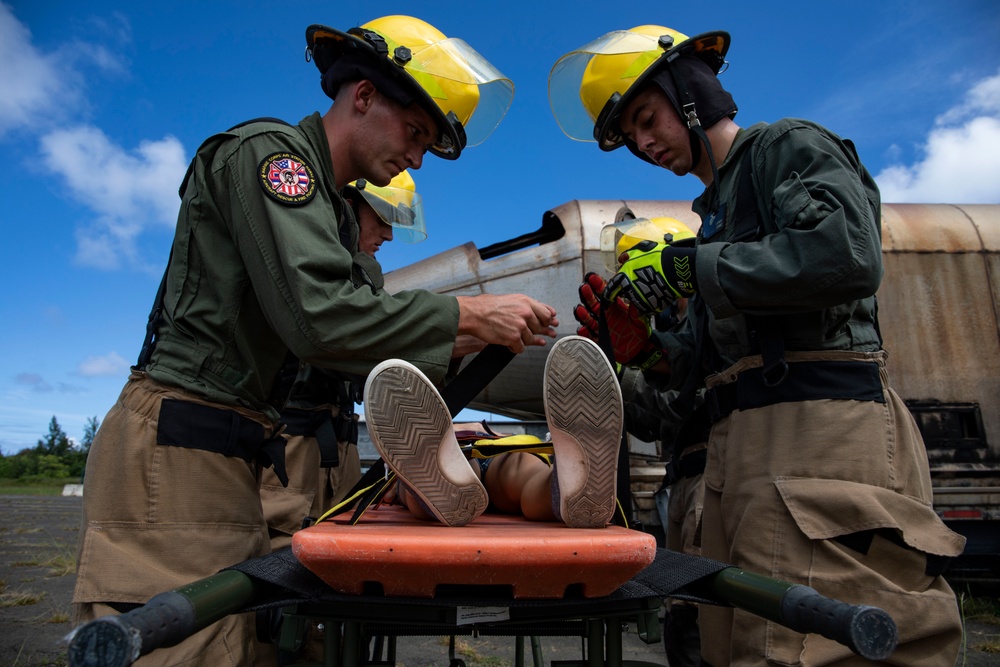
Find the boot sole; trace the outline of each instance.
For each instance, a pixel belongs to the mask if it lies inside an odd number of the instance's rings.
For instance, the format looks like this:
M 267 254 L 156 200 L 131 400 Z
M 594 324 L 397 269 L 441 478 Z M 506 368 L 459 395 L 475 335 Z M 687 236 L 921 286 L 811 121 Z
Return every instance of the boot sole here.
M 570 527 L 603 527 L 613 518 L 616 502 L 616 481 L 619 449 L 623 430 L 623 410 L 621 390 L 613 369 L 599 347 L 588 339 L 578 336 L 567 336 L 556 343 L 547 358 L 544 379 L 544 406 L 554 451 L 559 492 L 559 510 L 561 519 Z
M 421 371 L 409 363 L 399 360 L 388 360 L 375 367 L 369 377 L 364 394 L 365 415 L 372 443 L 385 462 L 409 488 L 423 501 L 427 509 L 439 520 L 449 526 L 460 526 L 469 523 L 485 511 L 489 500 L 485 489 L 469 465 L 456 440 L 449 411 L 437 390 Z

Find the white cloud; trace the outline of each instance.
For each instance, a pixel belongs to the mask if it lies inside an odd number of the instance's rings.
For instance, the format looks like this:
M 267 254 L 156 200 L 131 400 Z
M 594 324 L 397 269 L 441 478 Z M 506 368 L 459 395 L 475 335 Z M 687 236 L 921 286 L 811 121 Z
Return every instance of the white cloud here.
M 0 3 L 0 62 L 4 63 L 0 70 L 0 136 L 12 129 L 28 125 L 33 121 L 36 115 L 43 114 L 53 107 L 58 92 L 64 101 L 72 97 L 72 88 L 60 73 L 55 55 L 44 56 L 32 45 L 30 31 L 16 19 L 8 6 Z
M 112 142 L 100 129 L 88 126 L 52 131 L 41 139 L 42 155 L 49 168 L 66 179 L 70 195 L 97 213 L 97 218 L 92 226 L 77 231 L 78 248 L 76 260 L 83 265 L 107 269 L 119 268 L 123 258 L 130 263 L 139 265 L 135 243 L 138 235 L 147 228 L 155 226 L 171 227 L 175 224 L 178 206 L 177 187 L 187 167 L 183 146 L 176 138 L 168 136 L 158 141 L 143 141 L 134 151 L 128 151 Z
M 34 46 L 29 29 L 16 18 L 11 7 L 0 2 L 0 89 L 0 136 L 17 129 L 41 134 L 40 151 L 50 171 L 68 181 L 67 195 L 91 209 L 96 215 L 92 223 L 77 228 L 77 264 L 112 270 L 124 264 L 143 267 L 136 248 L 137 237 L 145 230 L 155 226 L 174 226 L 178 205 L 177 186 L 186 168 L 183 146 L 173 137 L 143 142 L 133 151 L 114 144 L 100 129 L 84 124 L 67 127 L 67 115 L 88 107 L 83 91 L 87 74 L 96 71 L 127 77 L 127 60 L 106 45 L 124 45 L 131 42 L 131 29 L 125 16 L 116 13 L 105 19 L 92 19 L 87 41 L 69 37 L 52 53 L 44 53 Z
M 10 6 L 0 2 L 0 76 L 0 137 L 13 130 L 22 129 L 30 131 L 65 120 L 68 115 L 88 106 L 83 94 L 85 83 L 84 71 L 98 71 L 127 78 L 127 59 L 119 53 L 108 48 L 107 44 L 123 45 L 131 42 L 131 29 L 126 18 L 116 12 L 110 19 L 94 21 L 88 36 L 94 41 L 66 38 L 52 53 L 41 52 L 32 42 L 32 36 L 28 28 L 16 18 Z
M 78 373 L 85 377 L 108 376 L 118 376 L 124 373 L 131 365 L 116 352 L 111 352 L 106 355 L 99 357 L 89 357 L 84 360 L 78 368 Z
M 891 203 L 1000 203 L 1000 72 L 976 84 L 959 104 L 938 117 L 922 149 L 923 159 L 912 165 L 891 165 L 875 176 L 884 201 Z

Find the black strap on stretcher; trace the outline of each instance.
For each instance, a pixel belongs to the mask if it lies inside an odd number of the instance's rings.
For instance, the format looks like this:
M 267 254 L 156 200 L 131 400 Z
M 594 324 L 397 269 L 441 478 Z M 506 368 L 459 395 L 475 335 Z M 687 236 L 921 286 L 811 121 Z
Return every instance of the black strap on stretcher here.
M 842 644 L 868 660 L 884 660 L 894 651 L 898 640 L 898 630 L 892 617 L 882 609 L 866 605 L 851 605 L 822 595 L 812 588 L 756 575 L 714 560 L 659 548 L 652 563 L 607 596 L 592 599 L 572 594 L 558 600 L 518 599 L 493 592 L 487 597 L 480 592 L 448 594 L 446 598 L 389 598 L 378 595 L 349 596 L 335 593 L 294 558 L 289 547 L 269 555 L 246 561 L 231 568 L 272 585 L 251 600 L 245 612 L 300 604 L 340 606 L 354 604 L 398 604 L 399 600 L 415 606 L 507 606 L 513 619 L 523 607 L 543 608 L 547 616 L 599 616 L 602 611 L 629 600 L 671 597 L 698 603 L 737 607 L 802 633 L 816 633 Z M 265 599 L 268 593 L 279 598 L 290 591 L 301 597 L 294 599 Z

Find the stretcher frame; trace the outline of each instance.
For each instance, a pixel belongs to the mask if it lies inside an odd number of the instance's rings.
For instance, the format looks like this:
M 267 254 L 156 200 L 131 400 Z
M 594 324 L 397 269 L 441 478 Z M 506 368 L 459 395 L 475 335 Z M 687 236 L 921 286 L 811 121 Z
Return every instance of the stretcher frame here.
M 502 636 L 514 638 L 511 664 L 517 667 L 525 666 L 525 638 L 530 639 L 532 667 L 543 667 L 545 663 L 539 638 L 560 636 L 581 638 L 581 658 L 577 660 L 559 660 L 548 663 L 562 667 L 653 667 L 666 664 L 623 659 L 623 626 L 634 622 L 640 639 L 649 645 L 661 642 L 659 611 L 662 603 L 658 597 L 638 598 L 610 601 L 599 599 L 576 601 L 512 602 L 508 620 L 479 623 L 458 624 L 459 609 L 467 605 L 437 598 L 432 602 L 402 598 L 363 598 L 343 603 L 305 603 L 281 609 L 281 629 L 277 642 L 280 653 L 296 653 L 305 640 L 309 624 L 319 622 L 325 626 L 323 662 L 296 662 L 293 667 L 362 667 L 395 665 L 397 638 L 412 636 L 446 636 L 450 638 L 451 665 L 463 664 L 454 657 L 454 639 L 459 636 Z M 494 604 L 511 605 L 511 600 L 497 599 Z M 370 659 L 366 659 L 370 643 L 373 649 Z M 489 599 L 479 603 L 486 609 Z
M 459 631 L 448 614 L 462 606 L 509 605 L 512 622 L 504 630 L 523 631 L 527 623 L 536 637 L 542 618 L 556 622 L 580 620 L 589 650 L 586 662 L 569 662 L 574 665 L 643 665 L 622 661 L 621 622 L 632 617 L 649 643 L 660 633 L 654 619 L 661 600 L 666 597 L 739 608 L 803 633 L 817 633 L 847 646 L 862 657 L 882 661 L 894 651 L 899 636 L 893 619 L 882 609 L 865 605 L 852 605 L 822 596 L 810 587 L 777 580 L 700 557 L 658 549 L 654 562 L 609 596 L 589 599 L 533 600 L 496 599 L 487 593 L 456 595 L 442 594 L 435 598 L 391 598 L 380 595 L 345 596 L 334 593 L 294 558 L 290 549 L 283 549 L 153 597 L 145 604 L 124 614 L 99 618 L 75 629 L 68 639 L 69 667 L 126 667 L 157 648 L 172 646 L 230 614 L 271 610 L 257 618 L 290 618 L 289 630 L 262 633 L 264 637 L 273 637 L 287 650 L 293 649 L 304 619 L 315 618 L 330 622 L 337 630 L 324 639 L 331 644 L 319 666 L 360 664 L 360 645 L 365 636 L 364 624 L 393 617 L 394 609 L 421 615 L 422 625 L 450 635 Z M 382 629 L 391 639 L 409 625 L 401 623 L 394 628 Z M 264 623 L 261 629 L 272 630 L 271 623 Z M 433 611 L 430 625 L 424 623 Z M 472 630 L 487 633 L 485 627 Z

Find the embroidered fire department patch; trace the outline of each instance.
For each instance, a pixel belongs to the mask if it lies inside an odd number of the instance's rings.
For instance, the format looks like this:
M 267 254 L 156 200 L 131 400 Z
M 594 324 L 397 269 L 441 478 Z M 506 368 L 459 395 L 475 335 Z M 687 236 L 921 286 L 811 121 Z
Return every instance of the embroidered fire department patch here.
M 259 169 L 259 177 L 262 188 L 271 197 L 281 203 L 291 205 L 302 205 L 312 199 L 316 191 L 314 173 L 311 167 L 299 156 L 285 152 L 279 152 L 266 157 L 261 163 Z

